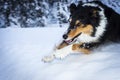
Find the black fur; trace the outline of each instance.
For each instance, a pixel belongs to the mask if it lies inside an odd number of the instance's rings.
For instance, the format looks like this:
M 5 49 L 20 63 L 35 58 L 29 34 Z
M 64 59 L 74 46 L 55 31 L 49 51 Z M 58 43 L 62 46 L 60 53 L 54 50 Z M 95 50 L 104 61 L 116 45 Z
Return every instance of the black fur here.
M 99 10 L 98 11 L 101 9 L 94 7 L 89 7 L 91 6 L 87 7 L 89 6 L 83 7 L 82 6 L 80 3 L 77 7 L 76 5 L 76 8 L 72 8 L 73 4 L 71 6 L 70 4 L 70 9 L 72 21 L 70 24 L 69 30 L 70 29 L 72 29 L 76 27 L 75 25 L 75 21 L 77 20 L 81 20 L 79 21 L 83 23 L 82 24 L 86 25 L 90 24 L 94 26 L 94 33 L 91 35 L 94 36 L 95 32 L 95 27 L 99 26 L 100 17 L 99 16 L 97 11 L 94 15 L 93 11 L 95 10 Z
M 76 6 L 73 2 L 70 6 L 70 10 L 72 21 L 71 23 L 70 21 L 70 28 L 69 26 L 68 31 L 69 29 L 73 29 L 77 26 L 75 26 L 75 22 L 76 20 L 80 20 L 82 23 L 82 24 L 86 25 L 91 24 L 94 28 L 94 30 L 91 36 L 94 36 L 96 32 L 96 28 L 95 27 L 99 26 L 100 18 L 100 14 L 99 16 L 98 11 L 102 10 L 98 8 L 100 7 L 85 6 L 82 6 L 82 3 L 81 3 Z M 110 8 L 99 1 L 93 1 L 88 3 L 93 3 L 97 4 L 103 8 L 104 9 L 104 13 L 107 19 L 107 22 L 106 29 L 103 35 L 101 35 L 101 37 L 97 43 L 100 44 L 108 42 L 119 42 L 120 40 L 120 14 L 116 13 L 112 8 Z M 89 42 L 90 46 L 93 44 L 92 47 L 94 47 L 94 44 L 96 45 L 96 43 L 92 43 L 91 44 Z M 93 14 L 94 10 L 96 10 L 95 14 L 94 12 Z M 86 43 L 87 45 L 89 44 L 87 43 Z
M 103 7 L 105 11 L 105 15 L 107 18 L 108 23 L 106 27 L 106 30 L 102 38 L 101 37 L 101 41 L 105 41 L 103 42 L 108 41 L 106 42 L 110 41 L 115 42 L 119 42 L 120 40 L 120 14 L 116 13 L 112 8 L 110 8 L 98 1 L 94 1 L 94 3 L 98 4 L 102 7 Z

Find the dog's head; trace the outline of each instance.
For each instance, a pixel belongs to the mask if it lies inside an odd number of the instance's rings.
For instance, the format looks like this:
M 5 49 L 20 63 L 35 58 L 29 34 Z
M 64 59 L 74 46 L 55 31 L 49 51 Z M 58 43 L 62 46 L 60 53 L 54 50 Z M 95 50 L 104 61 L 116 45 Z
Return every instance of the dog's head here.
M 84 34 L 90 36 L 94 36 L 94 33 L 95 27 L 99 25 L 100 16 L 99 13 L 100 9 L 99 7 L 89 6 L 83 6 L 85 5 L 81 3 L 76 6 L 73 2 L 70 6 L 70 12 L 71 14 L 69 20 L 69 27 L 67 31 L 63 36 L 63 37 L 65 41 L 65 42 L 70 43 L 71 43 L 77 40 L 80 35 Z

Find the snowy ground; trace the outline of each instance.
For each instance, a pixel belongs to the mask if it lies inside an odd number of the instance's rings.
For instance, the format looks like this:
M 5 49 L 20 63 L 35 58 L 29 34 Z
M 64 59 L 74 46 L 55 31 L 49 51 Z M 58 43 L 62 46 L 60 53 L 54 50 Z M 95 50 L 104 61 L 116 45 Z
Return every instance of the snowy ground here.
M 65 30 L 65 28 L 57 28 L 51 27 L 53 28 L 46 27 L 48 28 L 26 28 L 28 29 L 20 28 L 14 28 L 0 29 L 0 80 L 120 80 L 120 44 L 110 44 L 96 50 L 91 54 L 89 55 L 82 55 L 84 54 L 76 55 L 72 55 L 63 60 L 56 60 L 50 63 L 45 63 L 41 61 L 42 57 L 48 55 L 51 51 L 54 46 L 61 38 L 61 37 Z

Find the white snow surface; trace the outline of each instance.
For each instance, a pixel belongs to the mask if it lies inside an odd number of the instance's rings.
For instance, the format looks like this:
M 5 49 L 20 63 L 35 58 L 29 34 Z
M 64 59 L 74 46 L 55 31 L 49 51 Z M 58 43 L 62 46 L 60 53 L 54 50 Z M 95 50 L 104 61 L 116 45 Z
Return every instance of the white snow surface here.
M 12 28 L 0 29 L 0 80 L 120 80 L 120 44 L 118 43 L 105 45 L 95 50 L 89 55 L 85 55 L 81 53 L 79 54 L 71 55 L 62 60 L 54 60 L 53 62 L 47 63 L 42 62 L 41 59 L 45 56 L 50 54 L 56 43 L 58 43 L 62 38 L 62 34 L 65 32 L 66 28 L 52 27 L 53 28 L 47 27 L 45 28 Z

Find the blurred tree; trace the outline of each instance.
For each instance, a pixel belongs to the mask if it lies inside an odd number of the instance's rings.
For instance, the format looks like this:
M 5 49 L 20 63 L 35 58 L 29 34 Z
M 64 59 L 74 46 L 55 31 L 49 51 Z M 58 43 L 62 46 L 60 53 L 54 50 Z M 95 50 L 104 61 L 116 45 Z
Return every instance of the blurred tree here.
M 4 28 L 7 27 L 15 25 L 22 27 L 43 27 L 48 24 L 55 23 L 59 23 L 61 27 L 62 23 L 67 23 L 67 20 L 69 16 L 69 11 L 68 7 L 71 3 L 75 2 L 76 3 L 80 1 L 87 2 L 92 1 L 94 0 L 0 0 L 0 27 Z M 119 10 L 120 5 L 120 1 L 118 0 L 98 0 L 101 1 L 114 9 L 120 13 L 120 8 Z

